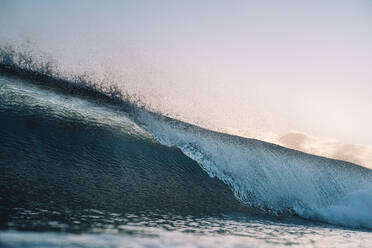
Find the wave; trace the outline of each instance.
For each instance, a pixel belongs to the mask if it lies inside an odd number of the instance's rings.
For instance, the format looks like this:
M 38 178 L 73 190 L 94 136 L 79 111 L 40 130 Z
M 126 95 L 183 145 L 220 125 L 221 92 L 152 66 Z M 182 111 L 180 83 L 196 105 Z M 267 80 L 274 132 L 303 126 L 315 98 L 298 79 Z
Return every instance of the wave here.
M 0 154 L 0 208 L 12 209 L 16 208 L 79 211 L 85 209 L 101 209 L 113 212 L 166 211 L 173 211 L 185 213 L 221 213 L 245 211 L 246 207 L 233 197 L 230 189 L 219 180 L 210 178 L 197 164 L 177 149 L 165 147 L 156 142 L 148 133 L 129 119 L 127 114 L 105 106 L 102 102 L 98 105 L 94 102 L 52 92 L 48 89 L 43 89 L 25 84 L 17 79 L 0 77 L 0 135 L 1 139 Z
M 258 210 L 273 214 L 289 213 L 303 217 L 347 226 L 372 228 L 371 200 L 372 170 L 350 163 L 308 154 L 262 141 L 212 131 L 174 119 L 152 111 L 135 98 L 128 96 L 114 87 L 106 87 L 81 77 L 63 77 L 44 63 L 36 65 L 31 59 L 27 64 L 18 53 L 10 56 L 8 51 L 2 50 L 0 64 L 1 73 L 16 77 L 5 79 L 12 83 L 3 83 L 1 91 L 1 135 L 4 144 L 0 151 L 2 168 L 8 172 L 2 179 L 2 195 L 8 198 L 5 202 L 33 202 L 30 198 L 40 199 L 54 191 L 46 202 L 58 200 L 62 206 L 86 204 L 118 209 L 142 209 L 146 208 L 205 211 L 247 211 Z M 32 88 L 25 89 L 24 81 L 44 85 L 49 89 Z M 22 181 L 22 185 L 16 189 L 22 192 L 14 193 L 14 186 Z M 38 185 L 36 191 L 28 192 L 32 185 Z M 57 89 L 59 93 L 50 94 L 50 88 Z M 70 99 L 75 94 L 89 99 L 76 98 Z M 100 100 L 89 105 L 90 99 Z

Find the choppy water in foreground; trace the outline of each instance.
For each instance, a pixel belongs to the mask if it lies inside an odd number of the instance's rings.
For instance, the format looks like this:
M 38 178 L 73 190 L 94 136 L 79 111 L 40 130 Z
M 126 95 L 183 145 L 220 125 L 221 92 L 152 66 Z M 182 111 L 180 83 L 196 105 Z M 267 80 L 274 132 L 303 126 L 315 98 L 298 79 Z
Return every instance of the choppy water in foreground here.
M 110 213 L 96 210 L 82 210 L 79 214 L 55 212 L 40 209 L 32 211 L 21 209 L 16 209 L 13 218 L 9 221 L 10 229 L 16 228 L 18 231 L 8 230 L 0 232 L 0 247 L 98 247 L 215 247 L 321 247 L 370 247 L 372 234 L 368 231 L 347 229 L 335 226 L 301 220 L 293 217 L 281 218 L 234 215 L 204 216 L 182 215 L 171 215 L 151 213 L 127 214 Z
M 350 163 L 314 156 L 263 142 L 215 132 L 165 117 L 131 105 L 118 104 L 89 89 L 81 90 L 66 88 L 69 82 L 33 72 L 27 72 L 1 65 L 0 88 L 0 247 L 265 247 L 286 246 L 309 247 L 372 247 L 372 171 Z

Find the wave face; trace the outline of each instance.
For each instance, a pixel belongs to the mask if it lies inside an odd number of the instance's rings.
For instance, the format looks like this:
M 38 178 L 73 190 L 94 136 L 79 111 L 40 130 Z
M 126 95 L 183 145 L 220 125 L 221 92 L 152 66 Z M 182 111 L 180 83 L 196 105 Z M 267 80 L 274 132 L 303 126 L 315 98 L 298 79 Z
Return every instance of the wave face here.
M 251 211 L 255 209 L 274 214 L 289 213 L 312 219 L 349 226 L 372 228 L 372 170 L 346 162 L 315 156 L 257 140 L 244 138 L 211 131 L 149 111 L 123 99 L 118 100 L 86 86 L 66 92 L 74 83 L 37 72 L 2 65 L 2 70 L 17 77 L 1 77 L 0 116 L 2 145 L 0 149 L 0 163 L 3 171 L 0 182 L 2 205 L 16 205 L 21 203 L 33 207 L 41 207 L 52 202 L 57 206 L 76 208 L 83 206 L 128 211 L 155 209 L 171 209 L 177 211 L 216 212 Z M 83 98 L 115 99 L 109 105 Z M 26 78 L 44 86 L 33 86 L 24 82 Z M 61 89 L 63 93 L 52 90 L 49 86 Z M 71 95 L 77 93 L 84 96 L 78 98 Z
M 230 189 L 219 180 L 210 178 L 197 163 L 184 155 L 180 150 L 160 145 L 153 140 L 151 136 L 133 122 L 129 120 L 125 113 L 92 102 L 53 92 L 48 89 L 27 85 L 17 79 L 11 79 L 0 77 L 0 135 L 1 139 L 0 154 L 0 206 L 8 208 L 16 207 L 50 209 L 104 209 L 115 212 L 155 211 L 159 209 L 181 212 L 198 212 L 205 213 L 243 211 L 244 207 L 232 194 Z

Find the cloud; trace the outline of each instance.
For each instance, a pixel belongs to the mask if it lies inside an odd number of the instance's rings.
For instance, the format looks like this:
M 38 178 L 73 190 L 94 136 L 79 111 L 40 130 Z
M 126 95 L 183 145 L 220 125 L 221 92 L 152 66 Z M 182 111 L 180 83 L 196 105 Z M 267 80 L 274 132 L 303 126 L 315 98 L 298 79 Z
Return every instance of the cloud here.
M 358 164 L 363 164 L 363 162 L 361 156 L 365 151 L 364 147 L 359 146 L 351 144 L 343 144 L 345 145 L 340 145 L 336 147 L 336 151 L 335 152 L 332 156 L 337 159 L 349 161 Z
M 372 169 L 372 147 L 353 144 L 345 144 L 333 139 L 318 137 L 311 136 L 300 132 L 288 132 L 278 137 L 274 142 L 286 147 L 317 155 L 346 161 L 350 162 L 367 167 Z
M 279 143 L 289 148 L 300 150 L 303 150 L 303 143 L 304 145 L 307 141 L 308 143 L 308 136 L 304 135 L 306 134 L 298 133 L 288 133 L 282 136 L 278 139 Z

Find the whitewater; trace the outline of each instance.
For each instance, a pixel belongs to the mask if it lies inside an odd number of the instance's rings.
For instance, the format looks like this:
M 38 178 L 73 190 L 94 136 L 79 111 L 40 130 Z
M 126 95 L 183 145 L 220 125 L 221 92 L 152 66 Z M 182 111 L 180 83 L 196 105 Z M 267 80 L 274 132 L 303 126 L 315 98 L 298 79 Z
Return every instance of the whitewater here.
M 20 57 L 3 50 L 0 62 L 0 109 L 1 131 L 0 164 L 1 168 L 0 183 L 1 222 L 0 243 L 3 247 L 52 247 L 59 245 L 66 247 L 120 247 L 123 242 L 134 248 L 148 245 L 176 247 L 209 247 L 222 246 L 273 247 L 278 245 L 340 247 L 346 244 L 370 247 L 372 223 L 372 171 L 356 164 L 308 154 L 269 143 L 210 130 L 172 118 L 148 108 L 137 99 L 123 93 L 114 87 L 103 87 L 81 77 L 68 77 L 57 73 L 49 64 L 37 65 L 31 60 L 15 61 Z

